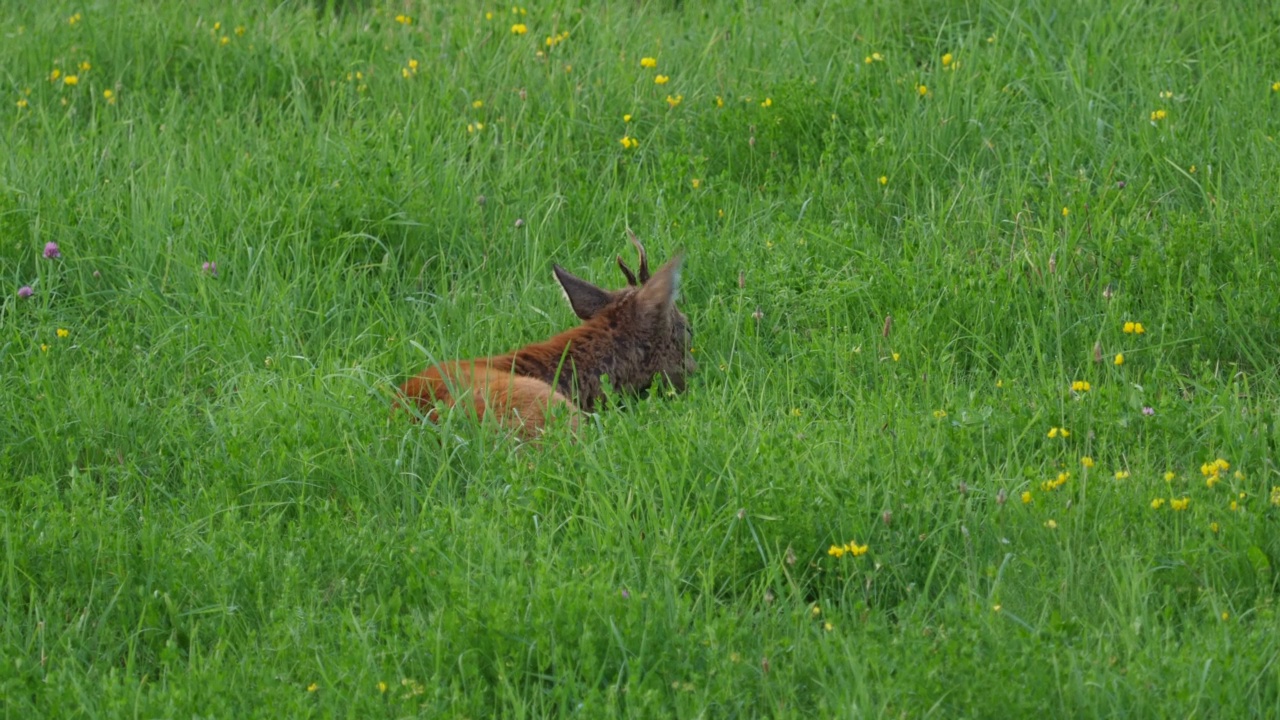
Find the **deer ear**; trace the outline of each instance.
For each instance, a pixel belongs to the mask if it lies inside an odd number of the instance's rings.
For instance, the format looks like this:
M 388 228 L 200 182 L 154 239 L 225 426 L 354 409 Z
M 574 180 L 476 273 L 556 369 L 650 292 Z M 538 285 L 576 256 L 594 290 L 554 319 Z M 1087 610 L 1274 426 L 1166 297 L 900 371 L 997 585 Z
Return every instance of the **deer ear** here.
M 640 288 L 637 292 L 637 299 L 646 309 L 659 310 L 667 310 L 674 304 L 679 288 L 681 266 L 683 258 L 682 254 L 677 254 L 654 273 Z
M 589 320 L 612 301 L 612 296 L 609 292 L 573 275 L 558 265 L 553 265 L 554 274 L 573 310 L 578 317 L 583 320 Z

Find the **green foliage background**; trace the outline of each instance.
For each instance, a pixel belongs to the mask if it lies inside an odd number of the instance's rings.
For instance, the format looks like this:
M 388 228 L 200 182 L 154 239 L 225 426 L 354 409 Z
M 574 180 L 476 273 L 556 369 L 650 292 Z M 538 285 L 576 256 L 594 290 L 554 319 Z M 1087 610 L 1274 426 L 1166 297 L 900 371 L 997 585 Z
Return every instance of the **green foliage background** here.
M 7 716 L 788 716 L 1273 715 L 1280 712 L 1276 563 L 1280 563 L 1278 444 L 1280 113 L 1280 11 L 1260 3 L 1030 2 L 549 2 L 521 9 L 461 2 L 3 4 L 0 14 L 0 394 L 0 702 Z M 521 447 L 453 416 L 438 430 L 387 418 L 391 387 L 431 361 L 503 352 L 573 324 L 549 272 L 552 261 L 609 286 L 631 226 L 658 259 L 686 249 L 682 307 L 693 321 L 700 371 L 683 397 L 641 399 L 600 415 L 582 442 Z M 1218 457 L 1232 466 L 1212 488 L 1199 468 Z M 869 546 L 861 558 L 826 552 L 851 541 Z

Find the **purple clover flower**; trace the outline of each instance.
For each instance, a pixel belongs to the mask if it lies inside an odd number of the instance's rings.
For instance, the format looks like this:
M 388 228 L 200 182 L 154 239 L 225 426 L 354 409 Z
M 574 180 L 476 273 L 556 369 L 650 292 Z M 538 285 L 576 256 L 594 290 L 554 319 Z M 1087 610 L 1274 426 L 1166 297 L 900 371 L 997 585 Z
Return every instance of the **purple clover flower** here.
M 1142 409 L 1142 414 L 1145 416 L 1154 416 L 1155 412 L 1153 408 L 1149 406 L 1144 406 Z
M 55 259 L 61 257 L 60 249 L 56 242 L 49 241 L 44 247 L 43 256 L 47 259 Z
M 202 271 L 208 273 L 214 277 L 217 277 L 218 273 L 217 269 L 216 262 L 209 261 L 205 261 L 202 265 Z
M 17 292 L 18 297 L 24 299 L 28 298 L 32 296 L 34 292 L 32 288 L 27 285 L 21 286 Z

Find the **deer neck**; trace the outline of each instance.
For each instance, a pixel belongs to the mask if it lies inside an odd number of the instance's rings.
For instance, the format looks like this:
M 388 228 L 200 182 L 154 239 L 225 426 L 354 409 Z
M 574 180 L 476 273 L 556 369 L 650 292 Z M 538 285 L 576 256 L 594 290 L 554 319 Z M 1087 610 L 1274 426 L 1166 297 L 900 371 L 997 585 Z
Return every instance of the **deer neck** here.
M 585 325 L 559 334 L 545 341 L 528 345 L 498 359 L 496 363 L 505 367 L 507 360 L 515 374 L 541 380 L 556 388 L 560 393 L 572 399 L 584 411 L 591 412 L 602 397 L 601 375 L 609 372 L 613 354 L 605 347 L 608 343 L 597 329 Z

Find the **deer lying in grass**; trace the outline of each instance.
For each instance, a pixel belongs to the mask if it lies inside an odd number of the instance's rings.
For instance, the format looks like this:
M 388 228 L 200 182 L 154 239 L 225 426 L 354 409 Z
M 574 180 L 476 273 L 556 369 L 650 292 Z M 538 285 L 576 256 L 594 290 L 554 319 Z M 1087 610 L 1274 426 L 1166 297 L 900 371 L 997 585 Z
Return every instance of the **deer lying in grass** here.
M 581 411 L 592 412 L 603 399 L 602 377 L 607 375 L 613 388 L 632 394 L 644 391 L 661 375 L 678 391 L 684 391 L 686 375 L 697 369 L 690 352 L 691 333 L 686 316 L 675 307 L 682 257 L 677 255 L 651 275 L 645 250 L 632 233 L 630 237 L 640 256 L 638 277 L 618 255 L 617 262 L 629 285 L 617 291 L 606 291 L 553 264 L 554 274 L 576 315 L 584 322 L 577 327 L 500 356 L 464 361 L 449 361 L 433 365 L 402 384 L 396 408 L 414 406 L 432 422 L 439 421 L 438 408 L 471 405 L 479 419 L 489 416 L 527 440 L 542 432 L 551 411 L 567 412 L 570 425 L 576 432 Z

